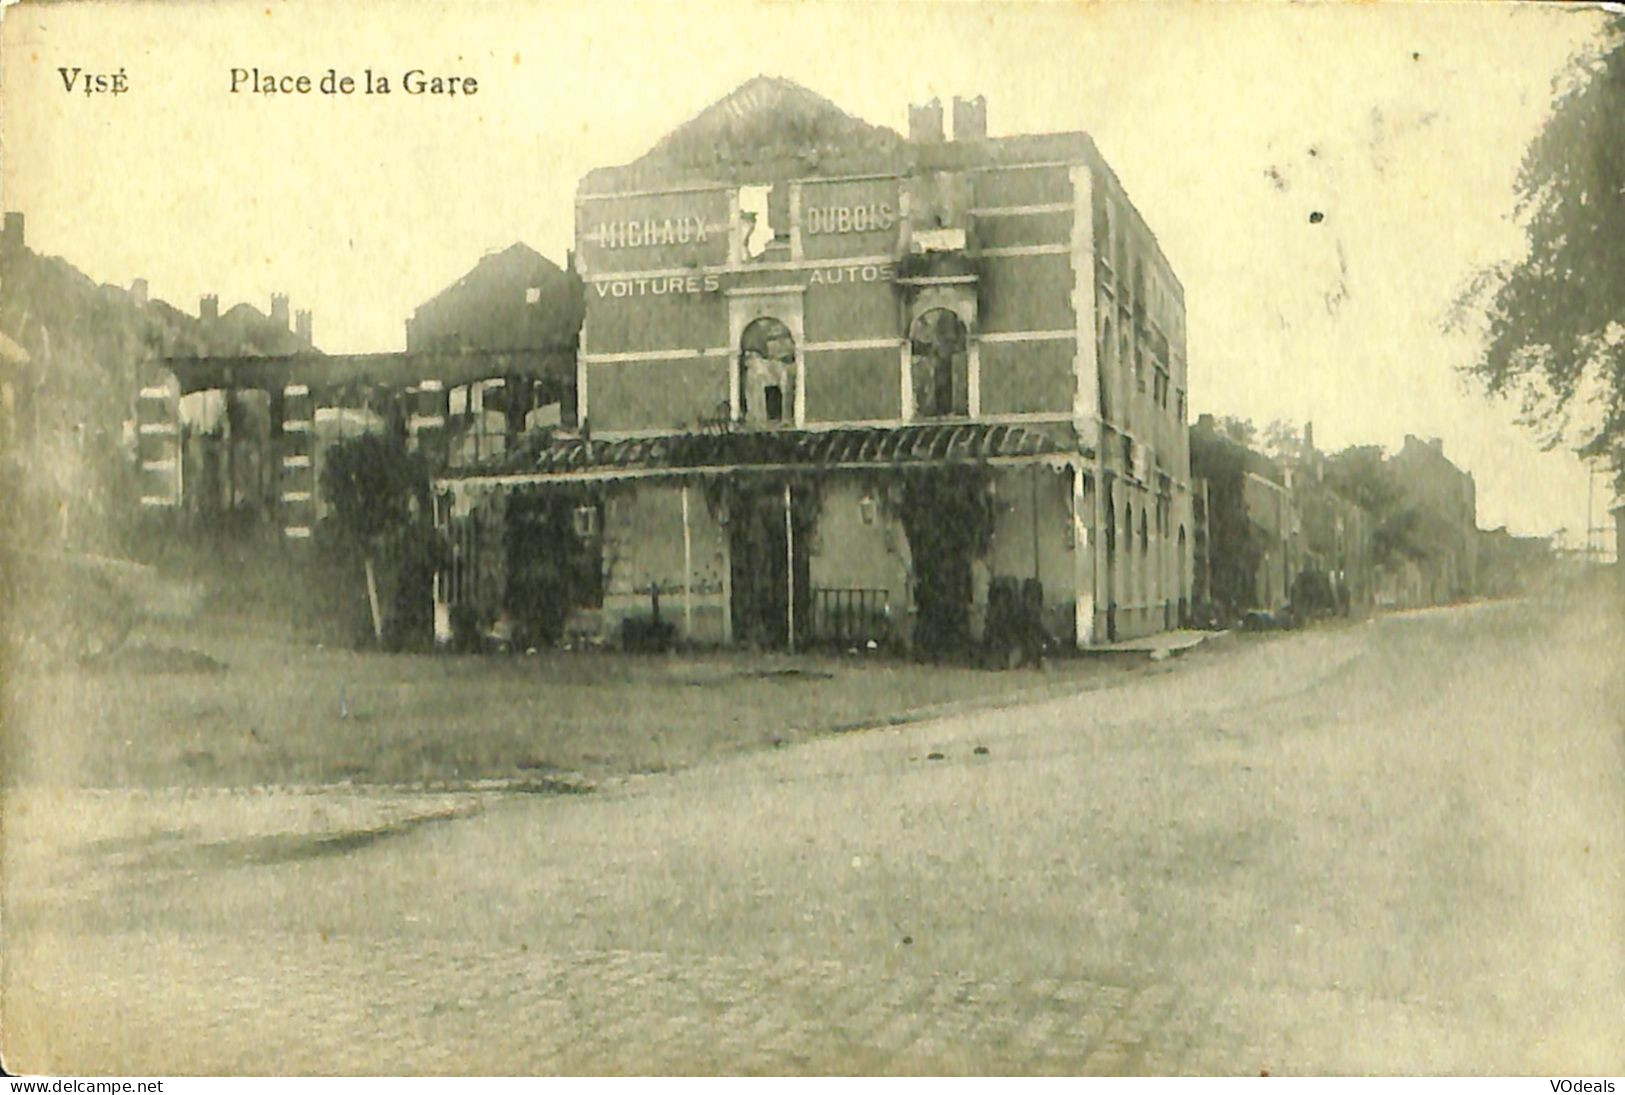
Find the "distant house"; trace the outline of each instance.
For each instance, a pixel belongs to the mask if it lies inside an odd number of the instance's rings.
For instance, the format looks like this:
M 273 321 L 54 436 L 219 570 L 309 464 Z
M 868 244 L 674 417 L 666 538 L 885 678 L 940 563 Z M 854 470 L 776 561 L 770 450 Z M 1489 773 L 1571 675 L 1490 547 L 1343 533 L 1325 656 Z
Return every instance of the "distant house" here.
M 152 496 L 173 504 L 185 474 L 175 414 L 163 428 L 143 428 L 142 405 L 155 399 L 174 410 L 179 390 L 154 384 L 147 363 L 162 356 L 211 354 L 228 344 L 238 354 L 258 345 L 265 352 L 285 352 L 296 336 L 283 329 L 281 344 L 267 343 L 263 326 L 271 322 L 251 309 L 208 324 L 148 296 L 146 282 L 138 279 L 127 288 L 96 283 L 63 259 L 39 254 L 27 248 L 24 214 L 7 211 L 0 243 L 0 335 L 6 339 L 4 390 L 7 460 L 17 483 L 20 508 L 35 516 L 16 523 L 90 545 L 114 533 L 125 517 Z
M 407 354 L 506 354 L 576 346 L 584 305 L 580 279 L 521 242 L 483 257 L 468 273 L 415 309 L 407 324 Z M 503 453 L 512 439 L 535 427 L 575 424 L 574 369 L 560 371 L 557 383 L 546 377 L 495 376 L 452 387 L 446 397 L 448 458 L 453 467 Z
M 1477 591 L 1478 533 L 1476 522 L 1476 486 L 1472 475 L 1459 468 L 1444 456 L 1442 440 L 1407 435 L 1403 448 L 1386 462 L 1411 518 L 1410 538 L 1420 547 L 1421 599 L 1424 604 L 1440 604 L 1467 599 Z
M 1191 470 L 1203 517 L 1196 539 L 1198 550 L 1196 600 L 1217 610 L 1222 617 L 1235 617 L 1253 609 L 1275 611 L 1288 604 L 1303 563 L 1302 525 L 1293 493 L 1291 470 L 1224 433 L 1211 415 L 1203 414 L 1190 431 Z
M 440 468 L 471 438 L 477 454 L 504 452 L 515 437 L 534 425 L 567 423 L 581 305 L 579 281 L 522 244 L 481 259 L 469 273 L 416 309 L 408 324 L 408 351 L 326 355 L 313 344 L 310 312 L 290 313 L 286 295 L 273 294 L 269 314 L 242 303 L 222 313 L 216 295 L 204 295 L 195 318 L 159 301 L 139 303 L 148 328 L 125 355 L 139 374 L 134 405 L 140 506 L 150 511 L 191 514 L 210 528 L 226 517 L 234 525 L 277 529 L 288 542 L 311 541 L 326 512 L 320 481 L 329 446 L 346 436 L 388 430 Z
M 1300 451 L 1292 462 L 1294 501 L 1301 525 L 1301 564 L 1304 573 L 1316 576 L 1319 587 L 1331 593 L 1344 610 L 1362 612 L 1372 607 L 1375 592 L 1374 517 L 1366 508 L 1338 491 L 1328 477 L 1326 455 L 1315 448 L 1312 422 L 1304 426 Z
M 581 326 L 582 293 L 580 280 L 522 242 L 484 256 L 461 278 L 417 307 L 407 323 L 407 352 L 440 351 L 511 351 L 573 343 Z
M 1491 530 L 1480 530 L 1478 534 L 1478 593 L 1492 597 L 1507 597 L 1529 592 L 1551 576 L 1556 558 L 1549 537 L 1514 536 L 1504 527 Z
M 226 514 L 256 520 L 273 515 L 280 501 L 282 470 L 276 459 L 283 420 L 281 392 L 227 387 L 193 392 L 178 398 L 179 482 L 187 485 L 183 501 L 186 511 L 210 521 Z M 311 313 L 300 310 L 290 327 L 289 300 L 285 294 L 272 294 L 269 314 L 241 302 L 221 314 L 216 294 L 202 296 L 197 319 L 174 326 L 177 334 L 164 348 L 164 356 L 175 358 L 271 358 L 314 354 Z M 149 428 L 146 444 L 162 448 L 162 436 L 152 436 Z
M 1303 530 L 1303 565 L 1306 570 L 1324 574 L 1335 591 L 1350 609 L 1361 610 L 1371 607 L 1374 595 L 1373 520 L 1367 511 L 1333 491 L 1320 478 L 1304 477 L 1296 482 L 1296 499 Z

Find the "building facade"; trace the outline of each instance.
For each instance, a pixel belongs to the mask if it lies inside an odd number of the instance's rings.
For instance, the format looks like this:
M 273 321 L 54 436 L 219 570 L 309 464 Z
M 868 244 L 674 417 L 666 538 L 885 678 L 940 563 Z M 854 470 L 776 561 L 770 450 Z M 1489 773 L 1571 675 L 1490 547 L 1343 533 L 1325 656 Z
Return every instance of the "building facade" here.
M 1056 645 L 1085 646 L 1177 626 L 1191 595 L 1191 529 L 1183 289 L 1152 235 L 1089 138 L 1081 134 L 988 138 L 983 102 L 955 100 L 951 137 L 938 104 L 913 109 L 909 139 L 858 120 L 795 84 L 763 78 L 748 83 L 669 136 L 639 162 L 589 173 L 576 194 L 576 264 L 586 295 L 573 398 L 576 429 L 539 434 L 496 459 L 445 473 L 445 523 L 499 528 L 508 545 L 506 593 L 479 612 L 528 616 L 544 637 L 611 637 L 627 627 L 660 627 L 687 641 L 792 646 L 818 641 L 949 650 L 1039 628 Z
M 1243 443 L 1251 424 L 1234 433 L 1211 415 L 1203 414 L 1191 430 L 1193 488 L 1200 501 L 1197 510 L 1197 596 L 1204 619 L 1212 623 L 1233 621 L 1252 611 L 1278 613 L 1290 606 L 1300 619 L 1329 613 L 1356 614 L 1370 611 L 1376 597 L 1375 522 L 1371 513 L 1335 488 L 1327 474 L 1327 457 L 1314 447 L 1313 424 L 1307 424 L 1297 445 L 1269 456 Z
M 1421 549 L 1418 565 L 1420 603 L 1430 605 L 1467 600 L 1476 594 L 1479 538 L 1476 522 L 1476 485 L 1472 474 L 1459 468 L 1444 455 L 1442 440 L 1407 435 L 1402 448 L 1387 461 L 1394 481 L 1414 517 L 1411 536 Z
M 1276 612 L 1291 602 L 1293 586 L 1302 566 L 1302 531 L 1290 470 L 1222 431 L 1211 415 L 1203 415 L 1190 433 L 1191 468 L 1196 491 L 1202 499 L 1198 537 L 1196 598 L 1209 622 L 1230 622 L 1253 610 Z

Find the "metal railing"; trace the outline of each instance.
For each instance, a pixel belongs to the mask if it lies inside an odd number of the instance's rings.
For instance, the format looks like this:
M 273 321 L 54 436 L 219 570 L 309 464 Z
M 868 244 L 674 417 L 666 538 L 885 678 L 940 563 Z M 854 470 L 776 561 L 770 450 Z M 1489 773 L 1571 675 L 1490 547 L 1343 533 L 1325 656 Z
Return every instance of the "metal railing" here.
M 890 637 L 889 591 L 884 589 L 838 589 L 820 588 L 812 590 L 814 639 L 844 646 L 864 645 L 871 641 L 883 645 Z

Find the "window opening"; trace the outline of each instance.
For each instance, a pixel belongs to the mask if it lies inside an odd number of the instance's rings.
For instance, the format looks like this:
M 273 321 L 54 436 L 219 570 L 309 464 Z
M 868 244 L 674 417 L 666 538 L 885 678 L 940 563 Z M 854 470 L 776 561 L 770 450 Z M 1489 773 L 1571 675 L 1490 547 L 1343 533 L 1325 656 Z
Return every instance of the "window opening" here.
M 796 348 L 793 335 L 785 324 L 773 317 L 761 317 L 751 322 L 742 333 L 739 358 L 740 392 L 739 417 L 741 421 L 784 421 L 794 410 Z
M 952 310 L 938 307 L 924 313 L 915 320 L 911 330 L 912 370 L 916 413 L 924 418 L 968 414 L 968 342 L 965 324 Z
M 775 240 L 776 233 L 772 223 L 771 208 L 772 186 L 742 186 L 739 192 L 739 203 L 741 226 L 741 243 L 745 260 L 754 260 L 762 257 Z

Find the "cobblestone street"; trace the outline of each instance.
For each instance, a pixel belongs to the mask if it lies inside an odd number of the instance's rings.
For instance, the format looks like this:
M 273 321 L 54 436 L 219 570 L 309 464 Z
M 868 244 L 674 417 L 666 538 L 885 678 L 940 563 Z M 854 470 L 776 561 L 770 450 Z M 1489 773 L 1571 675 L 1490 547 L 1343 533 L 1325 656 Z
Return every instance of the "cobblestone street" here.
M 1140 987 L 1076 977 L 985 977 L 948 971 L 902 956 L 861 968 L 832 961 L 615 951 L 539 953 L 525 945 L 498 950 L 473 942 L 404 947 L 379 939 L 246 935 L 182 949 L 173 939 L 135 932 L 97 950 L 102 975 L 119 986 L 56 1018 L 59 1050 L 78 1060 L 118 1060 L 132 1074 L 201 1069 L 229 1072 L 673 1073 L 722 1071 L 769 1074 L 833 1071 L 874 1073 L 1245 1074 L 1296 1060 L 1304 1040 L 1263 1027 L 1266 1015 L 1357 1035 L 1368 1049 L 1374 1036 L 1438 1069 L 1468 1067 L 1471 1059 L 1437 1051 L 1463 1019 L 1422 1002 L 1401 1003 L 1336 992 L 1185 991 L 1162 983 Z M 1358 1059 L 1322 1055 L 1337 1047 L 1312 1043 L 1319 1060 L 1358 1070 Z M 47 977 L 71 976 L 72 963 L 64 962 Z M 1367 1028 L 1378 1012 L 1387 1030 Z
M 7 1064 L 40 1071 L 410 1073 L 726 1072 L 1229 1074 L 1621 1071 L 1624 822 L 1618 665 L 1591 652 L 1619 647 L 1617 617 L 1494 605 L 1384 618 L 1372 624 L 1256 640 L 1190 655 L 1103 692 L 818 741 L 573 795 L 426 796 L 419 825 L 399 802 L 371 838 L 232 860 L 211 844 L 63 847 L 50 885 L 7 890 Z M 51 808 L 31 808 L 11 822 L 10 840 L 52 827 Z M 89 797 L 65 792 L 54 808 L 89 810 Z

